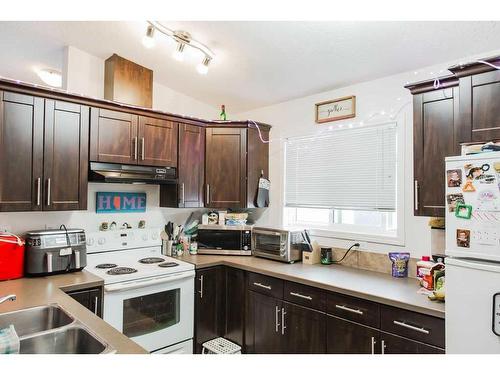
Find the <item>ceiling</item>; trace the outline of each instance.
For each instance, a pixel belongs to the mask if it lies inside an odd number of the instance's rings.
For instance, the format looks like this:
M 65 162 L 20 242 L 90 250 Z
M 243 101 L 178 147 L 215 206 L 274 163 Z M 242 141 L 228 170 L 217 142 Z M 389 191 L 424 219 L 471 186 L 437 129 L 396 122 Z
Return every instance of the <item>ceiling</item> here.
M 236 113 L 360 82 L 453 60 L 470 55 L 498 49 L 498 36 L 500 32 L 500 22 L 252 22 L 179 22 L 161 21 L 167 27 L 189 31 L 195 38 L 209 46 L 216 54 L 207 76 L 200 76 L 194 67 L 202 58 L 193 51 L 182 64 L 170 57 L 176 45 L 168 38 L 158 38 L 156 47 L 148 50 L 142 46 L 141 39 L 145 32 L 146 22 L 0 22 L 0 75 L 40 82 L 33 72 L 33 66 L 62 68 L 64 46 L 71 45 L 104 59 L 115 53 L 154 70 L 154 80 L 175 90 L 214 106 L 225 104 L 229 112 Z

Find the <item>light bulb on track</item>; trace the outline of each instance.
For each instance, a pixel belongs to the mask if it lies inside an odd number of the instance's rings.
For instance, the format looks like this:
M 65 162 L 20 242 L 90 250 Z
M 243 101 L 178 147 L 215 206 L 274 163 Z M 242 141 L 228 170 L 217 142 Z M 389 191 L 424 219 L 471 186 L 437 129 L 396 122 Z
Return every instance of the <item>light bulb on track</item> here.
M 146 48 L 150 48 L 154 47 L 155 43 L 154 36 L 155 29 L 152 25 L 148 25 L 146 33 L 147 34 L 143 36 L 142 43 Z
M 202 63 L 198 64 L 197 68 L 196 68 L 199 74 L 204 75 L 206 75 L 208 72 L 208 66 L 211 60 L 211 58 L 207 56 L 205 56 L 204 61 L 203 59 Z

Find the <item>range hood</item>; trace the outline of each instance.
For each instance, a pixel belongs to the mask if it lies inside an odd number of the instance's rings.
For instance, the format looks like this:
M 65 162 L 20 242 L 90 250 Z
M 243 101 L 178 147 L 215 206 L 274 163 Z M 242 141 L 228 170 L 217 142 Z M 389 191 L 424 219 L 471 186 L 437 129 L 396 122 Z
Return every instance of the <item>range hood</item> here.
M 176 176 L 176 168 L 168 167 L 154 167 L 134 165 L 106 163 L 92 162 L 90 164 L 89 181 L 99 182 L 118 183 L 166 184 L 173 184 L 177 183 Z

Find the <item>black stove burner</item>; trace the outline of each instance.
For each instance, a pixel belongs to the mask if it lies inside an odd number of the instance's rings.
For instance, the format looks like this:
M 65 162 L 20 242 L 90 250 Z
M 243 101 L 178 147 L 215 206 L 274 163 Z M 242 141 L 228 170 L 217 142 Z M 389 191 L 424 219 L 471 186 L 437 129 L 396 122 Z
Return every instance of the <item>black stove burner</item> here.
M 175 267 L 179 265 L 178 263 L 172 262 L 165 262 L 160 264 L 157 266 L 164 268 L 171 267 Z
M 148 264 L 161 263 L 165 261 L 163 258 L 155 257 L 148 257 L 146 258 L 140 259 L 139 262 L 144 264 Z
M 104 269 L 113 268 L 117 267 L 117 264 L 107 263 L 102 263 L 104 264 L 99 264 L 95 267 L 99 269 Z
M 110 275 L 120 275 L 129 274 L 137 272 L 137 270 L 133 268 L 127 267 L 117 267 L 109 270 L 106 273 Z

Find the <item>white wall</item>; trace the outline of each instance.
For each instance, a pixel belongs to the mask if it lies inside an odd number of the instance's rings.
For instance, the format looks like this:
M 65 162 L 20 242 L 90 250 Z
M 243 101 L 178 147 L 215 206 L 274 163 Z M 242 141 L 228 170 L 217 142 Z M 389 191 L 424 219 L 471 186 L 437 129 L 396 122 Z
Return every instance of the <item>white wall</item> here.
M 283 212 L 284 140 L 289 137 L 309 135 L 319 135 L 337 127 L 358 126 L 397 121 L 399 130 L 404 138 L 404 191 L 404 220 L 405 224 L 404 246 L 398 246 L 374 243 L 361 243 L 363 249 L 385 253 L 390 250 L 409 251 L 413 257 L 419 257 L 430 253 L 430 229 L 427 225 L 428 217 L 413 217 L 413 130 L 412 95 L 403 86 L 407 83 L 433 78 L 437 74 L 446 75 L 446 68 L 455 63 L 455 61 L 434 66 L 422 68 L 415 72 L 408 72 L 329 91 L 238 114 L 237 118 L 258 120 L 272 125 L 270 151 L 271 206 L 258 221 L 258 225 L 281 225 Z M 314 116 L 315 103 L 351 95 L 356 95 L 356 118 L 319 125 L 315 123 Z M 316 238 L 321 245 L 346 247 L 354 242 L 333 238 Z M 488 52 L 474 58 L 494 55 L 498 52 Z M 469 61 L 473 57 L 464 57 L 463 61 Z

